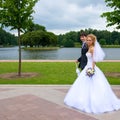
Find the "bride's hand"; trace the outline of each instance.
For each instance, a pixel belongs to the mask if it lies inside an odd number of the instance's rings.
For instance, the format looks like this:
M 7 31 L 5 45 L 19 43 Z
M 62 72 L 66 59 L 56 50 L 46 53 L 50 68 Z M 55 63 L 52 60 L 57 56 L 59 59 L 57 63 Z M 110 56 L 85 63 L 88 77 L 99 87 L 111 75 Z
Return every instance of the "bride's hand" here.
M 74 61 L 77 63 L 78 63 L 78 60 Z

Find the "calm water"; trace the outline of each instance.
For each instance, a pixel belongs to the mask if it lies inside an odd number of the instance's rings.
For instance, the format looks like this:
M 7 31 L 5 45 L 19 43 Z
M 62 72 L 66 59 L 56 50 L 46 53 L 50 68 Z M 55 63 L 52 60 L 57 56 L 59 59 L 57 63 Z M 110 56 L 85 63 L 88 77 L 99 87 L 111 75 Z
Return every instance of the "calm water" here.
M 61 48 L 57 50 L 47 51 L 28 51 L 22 50 L 22 59 L 26 60 L 29 59 L 43 59 L 58 60 L 77 60 L 75 59 L 79 58 L 81 49 L 79 48 Z M 18 47 L 13 47 L 9 48 L 0 48 L 0 60 L 17 60 L 18 58 Z M 105 48 L 103 49 L 106 55 L 105 59 L 108 60 L 120 60 L 120 48 Z

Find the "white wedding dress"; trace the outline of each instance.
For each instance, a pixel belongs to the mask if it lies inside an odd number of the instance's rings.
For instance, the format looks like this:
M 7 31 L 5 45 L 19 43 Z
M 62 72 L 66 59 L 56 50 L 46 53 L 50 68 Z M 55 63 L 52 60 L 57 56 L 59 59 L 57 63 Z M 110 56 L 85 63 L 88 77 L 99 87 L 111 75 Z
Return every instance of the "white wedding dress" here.
M 69 106 L 88 113 L 93 113 L 97 114 L 101 113 L 108 112 L 120 109 L 120 101 L 116 96 L 112 90 L 111 87 L 108 82 L 102 71 L 96 66 L 95 67 L 95 74 L 91 77 L 87 76 L 86 74 L 86 70 L 88 67 L 92 67 L 92 61 L 93 61 L 91 53 L 87 53 L 86 56 L 87 54 L 88 61 L 86 66 L 82 71 L 78 77 L 75 81 L 71 88 L 69 90 L 66 96 L 65 95 L 64 103 Z

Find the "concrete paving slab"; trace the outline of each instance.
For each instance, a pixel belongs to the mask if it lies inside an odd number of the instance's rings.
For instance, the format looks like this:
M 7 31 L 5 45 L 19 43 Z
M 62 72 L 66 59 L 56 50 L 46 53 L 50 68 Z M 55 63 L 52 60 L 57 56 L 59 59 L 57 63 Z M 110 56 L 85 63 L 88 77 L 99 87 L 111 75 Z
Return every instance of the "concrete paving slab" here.
M 0 85 L 0 120 L 120 120 L 120 110 L 107 113 L 101 114 L 98 115 L 85 113 L 69 107 L 65 105 L 64 105 L 63 101 L 65 96 L 67 92 L 70 87 L 70 85 Z M 117 86 L 112 86 L 113 89 L 116 95 L 120 98 L 120 87 L 119 85 Z

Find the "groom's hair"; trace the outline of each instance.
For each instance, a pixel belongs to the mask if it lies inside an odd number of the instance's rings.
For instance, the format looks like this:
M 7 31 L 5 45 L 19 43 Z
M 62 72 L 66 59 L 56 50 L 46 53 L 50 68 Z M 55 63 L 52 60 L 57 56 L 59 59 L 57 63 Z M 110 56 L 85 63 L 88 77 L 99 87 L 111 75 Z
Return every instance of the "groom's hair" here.
M 87 36 L 87 34 L 83 32 L 79 35 L 82 36 L 88 37 Z

